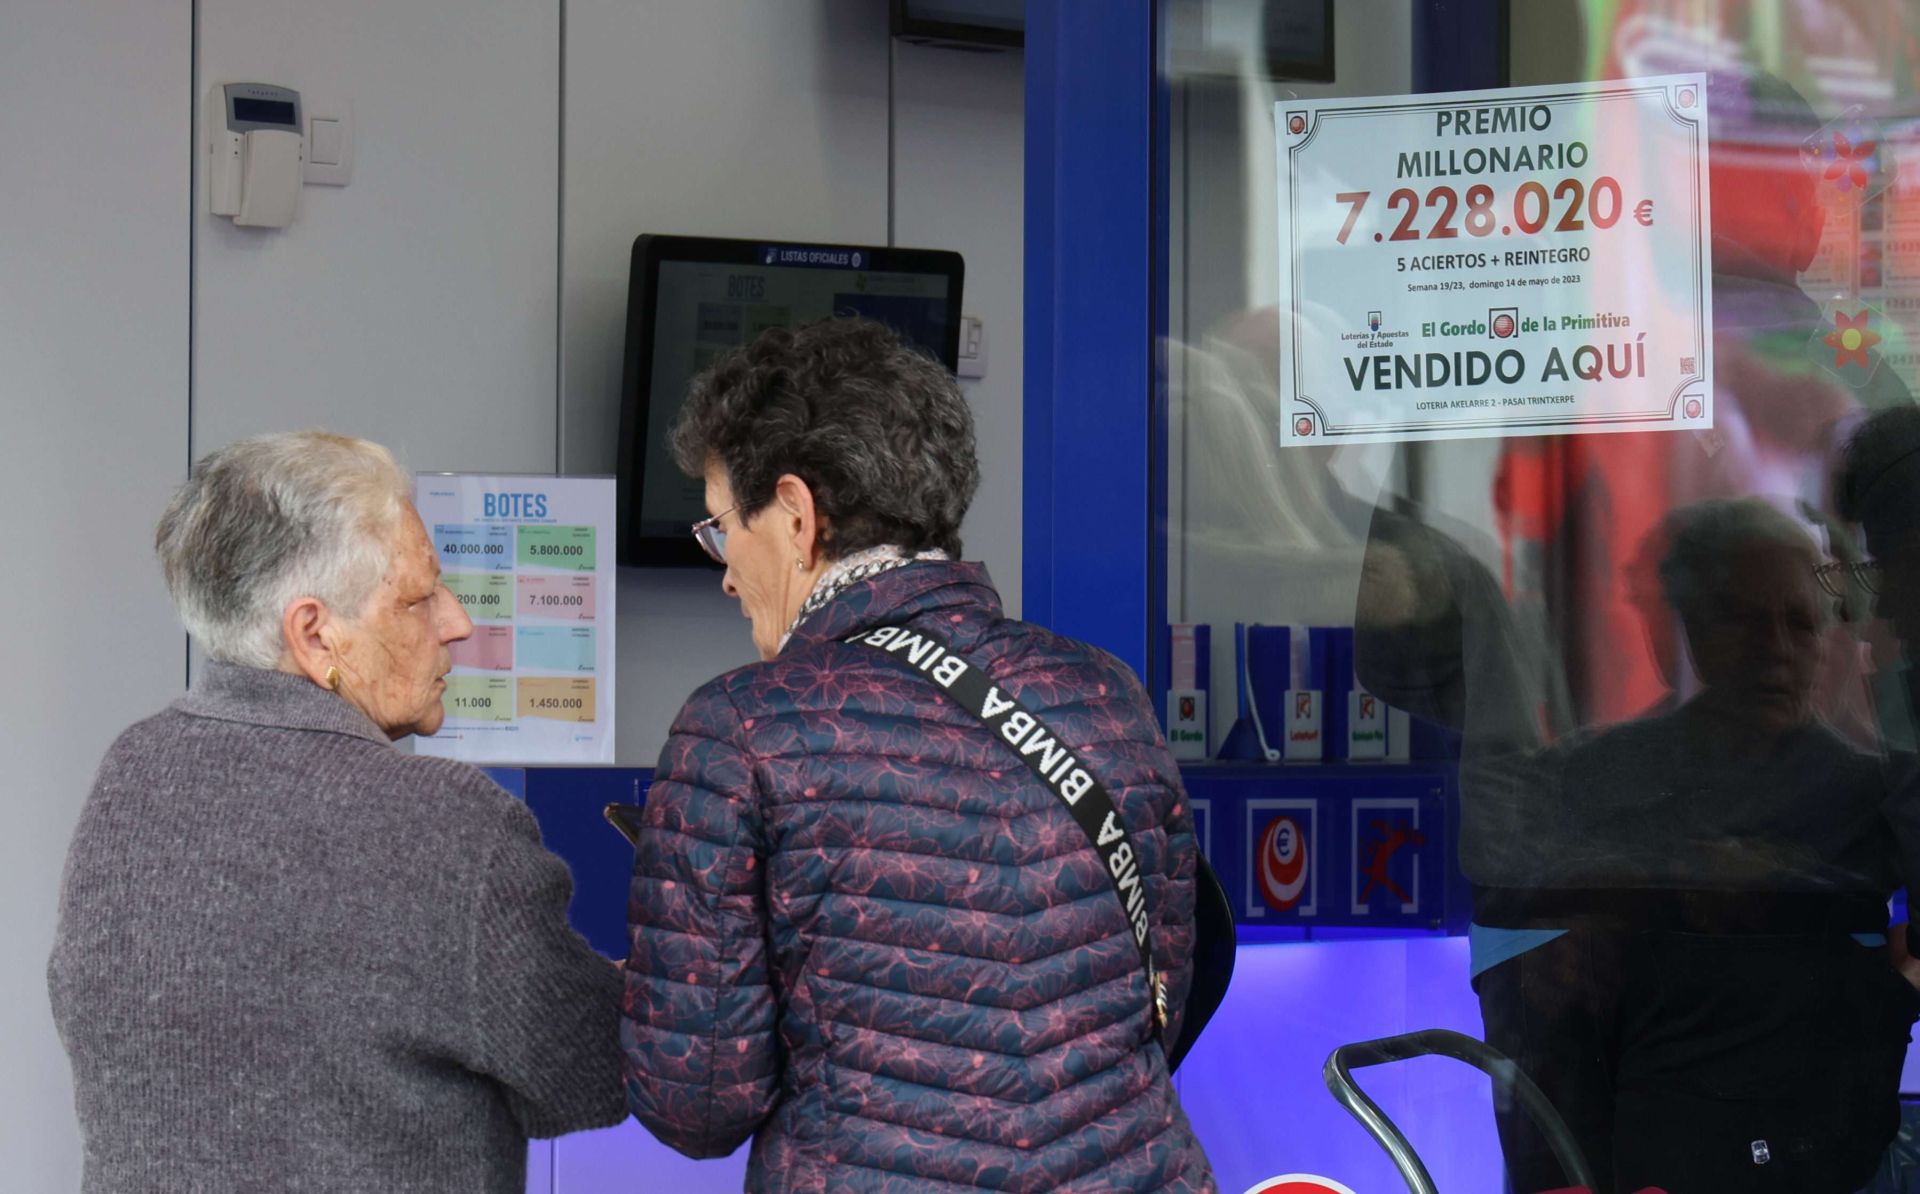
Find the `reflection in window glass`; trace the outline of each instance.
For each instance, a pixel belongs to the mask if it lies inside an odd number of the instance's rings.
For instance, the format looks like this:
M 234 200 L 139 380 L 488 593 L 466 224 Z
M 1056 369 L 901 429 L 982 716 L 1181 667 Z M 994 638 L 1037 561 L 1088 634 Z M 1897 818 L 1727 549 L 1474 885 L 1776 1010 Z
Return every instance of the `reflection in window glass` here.
M 1164 687 L 1201 721 L 1207 760 L 1189 765 L 1244 937 L 1316 962 L 1261 961 L 1255 972 L 1289 975 L 1223 1011 L 1276 1034 L 1275 1080 L 1309 1074 L 1294 1133 L 1240 1096 L 1248 1071 L 1203 1042 L 1182 1074 L 1182 1096 L 1226 1189 L 1314 1166 L 1358 1188 L 1397 1188 L 1386 1156 L 1312 1080 L 1332 1045 L 1430 1027 L 1458 1027 L 1510 1057 L 1552 1103 L 1599 1190 L 1908 1190 L 1919 1178 L 1920 1064 L 1904 1079 L 1920 979 L 1905 933 L 1904 886 L 1920 872 L 1920 794 L 1911 667 L 1920 645 L 1920 11 L 1892 0 L 1720 4 L 1651 0 L 1507 4 L 1168 0 L 1160 18 L 1168 107 L 1167 620 L 1182 627 Z M 1490 1082 L 1434 1062 L 1355 1073 L 1407 1133 L 1441 1189 L 1540 1191 L 1572 1184 L 1552 1141 Z M 1322 1024 L 1302 993 L 1333 975 L 1360 996 Z M 1277 764 L 1311 725 L 1319 764 Z M 1380 763 L 1358 734 L 1378 723 L 1389 744 Z M 1559 397 L 1595 418 L 1543 418 Z M 1402 800 L 1406 776 L 1434 779 Z

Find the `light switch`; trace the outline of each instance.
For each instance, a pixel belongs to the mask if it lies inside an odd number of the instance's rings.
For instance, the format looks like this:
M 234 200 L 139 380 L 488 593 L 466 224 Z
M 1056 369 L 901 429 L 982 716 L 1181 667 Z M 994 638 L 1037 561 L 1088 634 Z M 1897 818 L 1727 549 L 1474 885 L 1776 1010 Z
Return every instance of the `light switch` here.
M 351 182 L 355 152 L 354 110 L 350 100 L 316 92 L 303 109 L 307 122 L 307 154 L 305 166 L 305 180 L 308 184 L 346 186 Z
M 961 378 L 973 379 L 983 377 L 986 369 L 986 359 L 983 322 L 978 316 L 962 315 L 956 375 Z
M 341 124 L 339 120 L 316 118 L 310 121 L 311 132 L 309 158 L 316 165 L 341 165 Z

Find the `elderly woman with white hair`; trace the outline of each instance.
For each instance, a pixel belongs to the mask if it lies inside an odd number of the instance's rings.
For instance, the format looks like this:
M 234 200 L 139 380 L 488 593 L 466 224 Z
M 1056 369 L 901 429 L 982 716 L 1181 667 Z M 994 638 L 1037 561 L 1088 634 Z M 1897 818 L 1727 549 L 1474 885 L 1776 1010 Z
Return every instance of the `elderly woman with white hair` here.
M 394 750 L 393 741 L 440 727 L 450 644 L 472 632 L 468 616 L 444 585 L 407 476 L 377 444 L 312 432 L 247 439 L 207 456 L 172 501 L 158 527 L 157 548 L 177 610 L 210 661 L 187 696 L 121 734 L 102 763 L 70 849 L 49 983 L 55 1017 L 72 1062 L 85 1148 L 84 1190 L 522 1192 L 527 1141 L 623 1119 L 618 1038 L 619 974 L 567 925 L 568 870 L 543 848 L 531 814 L 474 767 Z

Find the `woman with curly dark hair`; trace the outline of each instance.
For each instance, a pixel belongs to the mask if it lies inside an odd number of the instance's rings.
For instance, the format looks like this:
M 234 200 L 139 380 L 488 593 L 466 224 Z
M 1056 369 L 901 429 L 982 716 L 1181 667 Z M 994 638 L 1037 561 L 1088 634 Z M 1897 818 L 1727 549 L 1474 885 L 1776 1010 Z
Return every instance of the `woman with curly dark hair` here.
M 1107 653 L 1006 617 L 983 567 L 958 561 L 960 525 L 978 481 L 971 416 L 953 378 L 877 323 L 849 319 L 768 332 L 697 378 L 674 436 L 678 464 L 705 481 L 709 517 L 693 529 L 748 619 L 762 659 L 703 686 L 675 720 L 638 832 L 623 1024 L 629 1106 L 658 1137 L 691 1156 L 725 1155 L 753 1135 L 752 1190 L 1209 1190 L 1214 1181 L 1169 1080 L 1163 1040 L 1175 1040 L 1190 978 L 1197 845 L 1178 775 L 1137 678 Z M 1113 814 L 1090 836 L 1082 816 L 1104 798 Z M 977 680 L 994 721 L 959 696 Z

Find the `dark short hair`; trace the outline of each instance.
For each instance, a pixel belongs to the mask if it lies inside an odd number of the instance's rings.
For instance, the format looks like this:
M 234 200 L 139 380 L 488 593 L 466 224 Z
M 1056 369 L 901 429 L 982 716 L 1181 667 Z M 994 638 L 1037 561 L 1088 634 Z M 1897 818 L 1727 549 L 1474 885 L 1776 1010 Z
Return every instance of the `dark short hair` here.
M 1896 539 L 1920 528 L 1920 407 L 1898 406 L 1877 412 L 1860 425 L 1847 444 L 1835 488 L 1835 505 L 1842 518 L 1863 525 L 1870 550 L 1878 554 Z
M 972 416 L 954 378 L 935 360 L 905 343 L 883 324 L 867 319 L 828 319 L 793 329 L 775 328 L 723 356 L 695 378 L 671 439 L 676 462 L 689 476 L 700 477 L 712 461 L 724 469 L 743 520 L 753 518 L 772 500 L 780 476 L 793 473 L 807 483 L 825 523 L 822 549 L 830 560 L 885 543 L 911 551 L 939 549 L 958 556 L 960 526 L 979 481 Z

